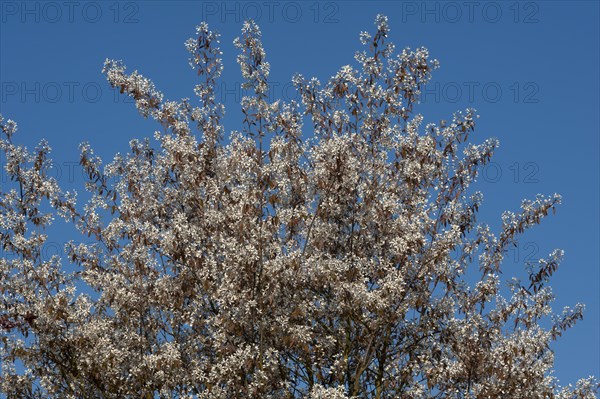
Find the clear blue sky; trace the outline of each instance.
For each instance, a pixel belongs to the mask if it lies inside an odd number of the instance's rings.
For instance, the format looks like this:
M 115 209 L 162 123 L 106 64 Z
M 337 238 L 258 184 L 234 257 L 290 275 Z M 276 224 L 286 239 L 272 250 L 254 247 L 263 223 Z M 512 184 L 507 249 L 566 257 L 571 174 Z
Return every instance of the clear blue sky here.
M 524 236 L 519 249 L 508 256 L 503 275 L 522 274 L 524 260 L 547 255 L 553 248 L 565 249 L 565 260 L 553 280 L 556 311 L 581 301 L 587 304 L 585 318 L 553 346 L 556 352 L 556 374 L 564 384 L 574 382 L 578 376 L 600 375 L 599 178 L 599 3 L 595 1 L 472 2 L 282 1 L 231 2 L 215 1 L 89 1 L 0 1 L 0 7 L 0 112 L 20 125 L 19 141 L 32 145 L 44 136 L 50 141 L 57 166 L 56 173 L 64 187 L 81 187 L 82 177 L 72 165 L 78 162 L 77 144 L 86 139 L 107 160 L 117 151 L 126 152 L 130 138 L 150 136 L 159 126 L 140 117 L 131 102 L 111 90 L 100 72 L 105 57 L 122 59 L 131 71 L 136 69 L 153 80 L 168 98 L 194 97 L 192 90 L 196 77 L 188 64 L 183 42 L 194 34 L 196 24 L 204 20 L 221 33 L 225 67 L 220 94 L 228 107 L 227 130 L 239 128 L 239 72 L 232 43 L 245 17 L 254 18 L 262 28 L 267 57 L 271 64 L 274 97 L 294 98 L 289 82 L 294 71 L 326 80 L 341 66 L 353 62 L 353 53 L 361 47 L 357 36 L 361 30 L 373 31 L 375 14 L 384 12 L 389 18 L 392 42 L 399 48 L 425 46 L 441 64 L 419 110 L 428 121 L 436 122 L 465 107 L 476 107 L 481 115 L 473 141 L 496 135 L 502 145 L 477 186 L 485 194 L 481 218 L 496 227 L 503 209 L 517 210 L 521 199 L 557 192 L 564 196 L 558 213 Z M 48 249 L 56 254 L 56 246 Z

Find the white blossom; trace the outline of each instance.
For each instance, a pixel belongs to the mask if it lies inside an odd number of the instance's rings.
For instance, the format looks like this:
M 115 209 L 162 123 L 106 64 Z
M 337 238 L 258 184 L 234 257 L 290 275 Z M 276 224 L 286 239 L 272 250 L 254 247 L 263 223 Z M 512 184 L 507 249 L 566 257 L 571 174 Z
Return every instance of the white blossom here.
M 0 260 L 0 393 L 11 398 L 304 398 L 321 399 L 380 398 L 595 398 L 599 383 L 591 376 L 563 389 L 553 375 L 554 357 L 549 345 L 583 316 L 583 304 L 553 314 L 550 280 L 564 255 L 560 249 L 528 266 L 526 282 L 502 274 L 503 257 L 519 236 L 557 207 L 561 199 L 558 194 L 522 201 L 520 210 L 504 212 L 497 234 L 476 218 L 484 195 L 470 188 L 499 145 L 496 139 L 468 141 L 475 128 L 476 110 L 457 112 L 448 122 L 430 123 L 415 109 L 421 91 L 438 65 L 425 48 L 405 49 L 394 57 L 387 17 L 378 14 L 375 33 L 360 32 L 365 49 L 355 55 L 356 65 L 345 65 L 323 85 L 317 78 L 292 77 L 301 102 L 268 99 L 270 69 L 257 24 L 247 20 L 235 45 L 241 51 L 237 59 L 248 93 L 240 103 L 244 117 L 241 127 L 224 138 L 224 106 L 216 100 L 215 89 L 223 69 L 218 35 L 203 22 L 185 45 L 200 82 L 193 88 L 198 100 L 167 101 L 150 80 L 135 71 L 128 74 L 122 61 L 106 60 L 103 70 L 110 84 L 134 99 L 140 115 L 156 120 L 161 128 L 150 139 L 130 141 L 130 151 L 104 164 L 87 142 L 80 146 L 80 163 L 87 177 L 85 203 L 77 203 L 77 192 L 64 192 L 48 172 L 50 147 L 45 141 L 32 151 L 14 143 L 17 123 L 0 118 L 0 146 L 9 183 L 0 191 L 0 242 L 5 254 Z M 67 256 L 46 259 L 41 251 L 51 235 L 56 214 L 82 233 L 64 246 Z M 509 296 L 501 296 L 504 283 L 510 286 Z

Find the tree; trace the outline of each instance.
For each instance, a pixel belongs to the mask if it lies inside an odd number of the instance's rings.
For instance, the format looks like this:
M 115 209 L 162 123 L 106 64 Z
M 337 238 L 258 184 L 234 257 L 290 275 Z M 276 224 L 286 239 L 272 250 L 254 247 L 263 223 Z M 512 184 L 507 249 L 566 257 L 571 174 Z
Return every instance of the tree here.
M 246 21 L 236 44 L 245 88 L 253 94 L 242 99 L 243 127 L 224 140 L 224 107 L 215 100 L 216 82 L 222 72 L 218 36 L 203 23 L 197 29 L 197 37 L 186 42 L 191 65 L 201 80 L 194 90 L 200 103 L 166 101 L 150 80 L 135 72 L 128 74 L 121 61 L 106 60 L 103 71 L 111 85 L 134 99 L 138 112 L 159 122 L 163 130 L 151 139 L 130 141 L 131 152 L 104 165 L 87 143 L 81 145 L 80 163 L 89 177 L 86 183 L 89 199 L 84 207 L 77 206 L 76 193 L 64 192 L 48 173 L 50 147 L 43 141 L 33 152 L 13 142 L 16 123 L 0 118 L 6 171 L 13 184 L 0 195 L 0 241 L 7 255 L 0 260 L 1 393 L 14 398 L 595 398 L 599 384 L 591 377 L 566 390 L 557 387 L 550 344 L 582 317 L 582 305 L 552 316 L 549 280 L 563 255 L 559 249 L 530 267 L 528 281 L 509 280 L 510 298 L 502 297 L 500 273 L 504 254 L 524 230 L 538 223 L 561 202 L 558 195 L 523 201 L 520 212 L 504 212 L 499 234 L 475 219 L 483 196 L 470 188 L 482 166 L 488 163 L 498 143 L 493 138 L 476 145 L 466 143 L 478 117 L 472 108 L 455 114 L 450 123 L 422 125 L 424 118 L 412 110 L 437 63 L 425 48 L 405 49 L 394 57 L 386 17 L 377 16 L 374 36 L 364 32 L 359 37 L 366 50 L 356 54 L 357 67 L 345 66 L 325 84 L 298 75 L 293 78 L 302 102 L 268 101 L 268 68 L 257 25 Z M 75 225 L 94 244 L 65 244 L 69 259 L 43 258 L 41 250 L 54 214 Z M 307 140 L 302 137 L 303 126 L 314 135 Z

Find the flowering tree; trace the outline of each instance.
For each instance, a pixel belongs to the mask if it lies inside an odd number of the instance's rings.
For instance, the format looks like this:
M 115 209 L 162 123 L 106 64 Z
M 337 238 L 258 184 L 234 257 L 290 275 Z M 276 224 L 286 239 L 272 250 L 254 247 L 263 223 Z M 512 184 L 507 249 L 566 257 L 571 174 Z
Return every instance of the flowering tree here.
M 581 380 L 576 387 L 560 389 L 552 375 L 553 355 L 549 345 L 582 316 L 582 306 L 562 312 L 543 328 L 541 322 L 550 318 L 552 295 L 547 283 L 563 256 L 559 249 L 529 268 L 529 281 L 510 280 L 510 297 L 501 296 L 500 270 L 504 254 L 524 230 L 538 223 L 561 201 L 558 195 L 523 201 L 520 212 L 504 212 L 501 230 L 495 234 L 475 219 L 483 196 L 470 190 L 480 168 L 489 161 L 498 142 L 491 139 L 475 146 L 466 142 L 475 125 L 475 110 L 455 114 L 451 123 L 427 124 L 412 109 L 437 64 L 424 48 L 406 49 L 394 56 L 386 17 L 377 16 L 375 34 L 361 33 L 360 40 L 367 49 L 356 54 L 357 67 L 345 66 L 325 84 L 298 75 L 293 78 L 302 102 L 268 101 L 268 68 L 257 25 L 247 21 L 235 42 L 245 87 L 253 94 L 242 99 L 243 127 L 224 140 L 224 107 L 215 100 L 216 81 L 222 72 L 218 36 L 202 23 L 186 45 L 200 82 L 194 89 L 200 103 L 166 101 L 150 80 L 135 72 L 128 74 L 122 62 L 107 60 L 103 70 L 110 84 L 134 99 L 140 113 L 161 123 L 154 142 L 132 140 L 130 153 L 104 165 L 87 143 L 81 146 L 81 164 L 89 178 L 86 184 L 90 199 L 84 207 L 77 207 L 75 193 L 64 192 L 49 174 L 49 147 L 44 141 L 32 152 L 13 142 L 16 123 L 0 118 L 1 147 L 12 184 L 0 194 L 0 241 L 7 255 L 0 259 L 1 393 L 14 398 L 594 398 L 599 386 L 593 378 Z M 43 259 L 41 250 L 54 213 L 72 224 L 94 244 L 66 244 L 68 259 Z M 311 131 L 311 139 L 302 140 L 302 127 Z

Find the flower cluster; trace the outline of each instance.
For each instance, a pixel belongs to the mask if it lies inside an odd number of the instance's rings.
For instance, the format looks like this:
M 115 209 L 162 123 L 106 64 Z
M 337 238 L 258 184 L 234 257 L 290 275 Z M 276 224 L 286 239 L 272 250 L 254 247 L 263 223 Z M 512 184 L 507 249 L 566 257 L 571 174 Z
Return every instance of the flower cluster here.
M 346 65 L 325 83 L 295 75 L 293 81 L 302 102 L 268 102 L 269 67 L 257 24 L 246 22 L 236 44 L 242 75 L 251 94 L 242 99 L 243 127 L 225 139 L 222 123 L 225 108 L 215 99 L 215 88 L 222 70 L 219 36 L 202 23 L 195 38 L 186 42 L 191 64 L 201 80 L 194 90 L 200 102 L 166 100 L 149 79 L 136 72 L 128 74 L 122 62 L 107 60 L 103 70 L 110 84 L 133 98 L 141 116 L 153 118 L 163 127 L 151 139 L 130 142 L 131 151 L 104 164 L 87 143 L 81 146 L 80 163 L 87 175 L 88 201 L 78 206 L 75 193 L 64 192 L 48 173 L 50 148 L 44 141 L 33 152 L 13 143 L 17 125 L 0 117 L 0 146 L 10 183 L 0 192 L 0 242 L 6 254 L 0 261 L 0 393 L 12 398 L 401 398 L 595 398 L 599 384 L 592 378 L 580 380 L 575 387 L 561 388 L 552 374 L 553 358 L 549 344 L 582 317 L 582 306 L 553 315 L 551 290 L 547 284 L 563 256 L 559 249 L 529 268 L 529 281 L 510 280 L 510 298 L 502 297 L 500 272 L 504 255 L 526 229 L 537 224 L 561 202 L 558 195 L 523 202 L 521 212 L 505 212 L 498 235 L 475 218 L 484 197 L 470 188 L 499 145 L 494 139 L 468 144 L 477 116 L 473 108 L 454 115 L 450 122 L 424 124 L 424 117 L 414 112 L 420 92 L 438 64 L 423 47 L 394 54 L 387 17 L 377 16 L 375 32 L 359 34 L 366 51 L 356 53 L 356 65 Z M 55 213 L 72 223 L 92 244 L 66 244 L 68 257 L 45 259 L 41 250 Z M 304 141 L 303 130 L 312 134 Z

